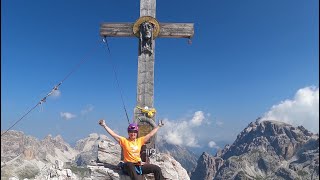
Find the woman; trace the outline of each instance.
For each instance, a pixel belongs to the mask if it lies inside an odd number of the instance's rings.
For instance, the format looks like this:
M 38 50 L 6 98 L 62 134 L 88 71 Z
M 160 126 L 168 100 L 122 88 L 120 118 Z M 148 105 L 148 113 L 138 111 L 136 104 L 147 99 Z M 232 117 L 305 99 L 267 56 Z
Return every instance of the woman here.
M 137 138 L 138 134 L 138 125 L 134 123 L 129 124 L 128 129 L 127 127 L 128 134 L 128 138 L 122 137 L 117 134 L 107 126 L 104 120 L 100 120 L 99 123 L 115 140 L 119 143 L 123 150 L 124 162 L 124 168 L 128 173 L 132 180 L 136 180 L 140 179 L 138 174 L 146 174 L 153 173 L 155 178 L 155 180 L 160 180 L 162 177 L 162 173 L 160 167 L 156 165 L 152 164 L 143 164 L 141 160 L 140 154 L 141 148 L 159 129 L 163 124 L 164 123 L 159 123 L 159 125 L 153 129 L 150 133 L 144 136 Z

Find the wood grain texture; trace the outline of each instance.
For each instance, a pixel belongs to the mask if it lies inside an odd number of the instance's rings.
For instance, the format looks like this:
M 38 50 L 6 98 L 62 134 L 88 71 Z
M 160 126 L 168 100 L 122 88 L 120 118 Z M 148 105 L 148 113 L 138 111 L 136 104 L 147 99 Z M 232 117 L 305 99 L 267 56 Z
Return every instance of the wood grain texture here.
M 194 34 L 194 24 L 192 23 L 160 23 L 160 33 L 158 37 L 171 38 L 192 38 Z M 135 37 L 132 30 L 134 23 L 102 23 L 101 26 L 100 31 L 100 35 L 104 37 Z
M 135 37 L 135 35 L 133 33 L 133 27 L 134 23 L 105 23 L 101 24 L 100 32 L 100 36 L 105 37 Z
M 158 37 L 173 38 L 192 38 L 194 34 L 194 24 L 192 23 L 160 23 L 160 33 Z
M 155 18 L 156 16 L 156 0 L 140 0 L 140 17 L 145 16 L 150 16 Z

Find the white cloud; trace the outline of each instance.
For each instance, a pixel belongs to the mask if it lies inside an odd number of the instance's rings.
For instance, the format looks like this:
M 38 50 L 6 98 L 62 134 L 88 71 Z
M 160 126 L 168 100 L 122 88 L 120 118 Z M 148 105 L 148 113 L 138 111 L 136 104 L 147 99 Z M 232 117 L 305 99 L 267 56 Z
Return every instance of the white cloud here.
M 85 109 L 84 108 L 81 112 L 82 115 L 85 115 L 92 111 L 93 111 L 94 107 L 94 106 L 90 104 L 86 106 Z
M 165 119 L 163 121 L 165 125 L 161 128 L 161 131 L 158 131 L 159 138 L 163 138 L 166 141 L 171 144 L 183 146 L 194 147 L 200 147 L 198 143 L 197 137 L 195 131 L 194 133 L 196 127 L 200 126 L 205 118 L 204 113 L 201 111 L 196 111 L 190 121 L 182 121 L 176 122 Z
M 202 111 L 199 111 L 195 112 L 195 113 L 191 121 L 190 122 L 192 125 L 199 126 L 201 125 L 204 119 L 204 113 Z
M 307 129 L 315 133 L 319 133 L 319 88 L 313 87 L 306 87 L 298 90 L 292 100 L 287 100 L 283 101 L 279 104 L 272 106 L 269 112 L 265 113 L 261 120 L 275 120 L 280 121 L 291 124 L 295 126 L 303 125 Z
M 212 148 L 218 148 L 217 144 L 213 141 L 210 141 L 208 144 L 209 147 Z
M 165 138 L 168 143 L 178 145 L 182 145 L 183 143 L 183 139 L 182 134 L 177 133 L 173 131 L 169 131 L 167 134 L 166 136 L 165 134 Z
M 222 127 L 223 126 L 223 122 L 218 120 L 217 119 L 216 124 L 218 127 Z
M 77 116 L 73 114 L 68 112 L 60 112 L 60 115 L 63 119 L 68 120 L 69 120 L 76 117 Z

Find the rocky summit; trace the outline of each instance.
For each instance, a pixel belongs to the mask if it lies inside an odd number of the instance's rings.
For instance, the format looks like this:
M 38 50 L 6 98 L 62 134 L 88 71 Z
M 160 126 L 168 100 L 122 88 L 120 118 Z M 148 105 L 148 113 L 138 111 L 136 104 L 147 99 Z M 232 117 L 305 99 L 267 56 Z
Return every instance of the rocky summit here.
M 227 145 L 214 156 L 204 153 L 198 160 L 196 169 L 191 176 L 191 180 L 210 180 L 214 179 L 221 180 L 229 179 L 248 180 L 264 179 L 269 180 L 312 180 L 319 179 L 319 134 L 314 134 L 307 130 L 302 126 L 294 127 L 288 124 L 275 121 L 258 121 L 250 123 L 238 136 L 233 145 Z
M 26 135 L 22 132 L 18 131 L 9 131 L 1 138 L 1 180 L 17 180 L 21 179 L 50 180 L 62 180 L 66 179 L 73 180 L 130 180 L 129 176 L 125 175 L 118 167 L 121 156 L 121 149 L 119 144 L 115 143 L 106 136 L 93 133 L 86 138 L 79 140 L 73 148 L 59 136 L 53 137 L 49 135 L 42 140 L 39 140 L 31 136 Z M 190 179 L 186 171 L 179 162 L 174 159 L 171 155 L 162 153 L 155 153 L 150 160 L 150 163 L 159 165 L 162 170 L 165 179 L 182 179 L 186 180 Z M 154 179 L 152 174 L 147 174 L 144 178 L 150 180 Z

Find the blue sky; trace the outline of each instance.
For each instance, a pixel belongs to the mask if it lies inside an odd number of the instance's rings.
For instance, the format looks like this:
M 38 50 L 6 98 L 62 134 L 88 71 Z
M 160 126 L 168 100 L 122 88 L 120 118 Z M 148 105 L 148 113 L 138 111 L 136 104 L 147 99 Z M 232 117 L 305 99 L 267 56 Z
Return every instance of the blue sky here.
M 173 134 L 168 138 L 173 143 L 195 147 L 213 147 L 222 146 L 224 142 L 232 142 L 240 132 L 252 121 L 261 116 L 266 116 L 285 121 L 312 127 L 319 124 L 319 0 L 270 0 L 266 1 L 246 0 L 239 1 L 225 0 L 205 0 L 200 2 L 179 0 L 173 1 L 163 0 L 157 2 L 156 18 L 161 22 L 193 22 L 195 27 L 195 34 L 191 45 L 184 39 L 157 38 L 156 42 L 155 59 L 155 96 L 154 103 L 157 110 L 157 119 L 165 119 L 168 125 L 180 127 L 182 132 L 177 132 L 168 126 L 163 129 L 163 134 Z M 83 60 L 87 60 L 59 87 L 59 92 L 33 111 L 13 128 L 42 139 L 48 134 L 62 135 L 67 142 L 71 143 L 92 133 L 105 133 L 97 123 L 100 118 L 106 119 L 107 124 L 121 134 L 126 135 L 125 130 L 127 123 L 111 62 L 115 64 L 125 103 L 131 118 L 136 101 L 137 58 L 138 38 L 108 38 L 111 54 L 109 54 L 99 35 L 100 22 L 135 22 L 139 17 L 139 1 L 125 0 L 121 1 L 109 0 L 86 1 L 82 0 L 57 1 L 41 0 L 26 1 L 20 0 L 3 0 L 1 5 L 1 130 L 7 129 L 45 96 L 56 85 Z M 295 116 L 303 119 L 292 120 Z M 187 131 L 189 136 L 182 136 Z M 304 99 L 311 100 L 306 103 Z

